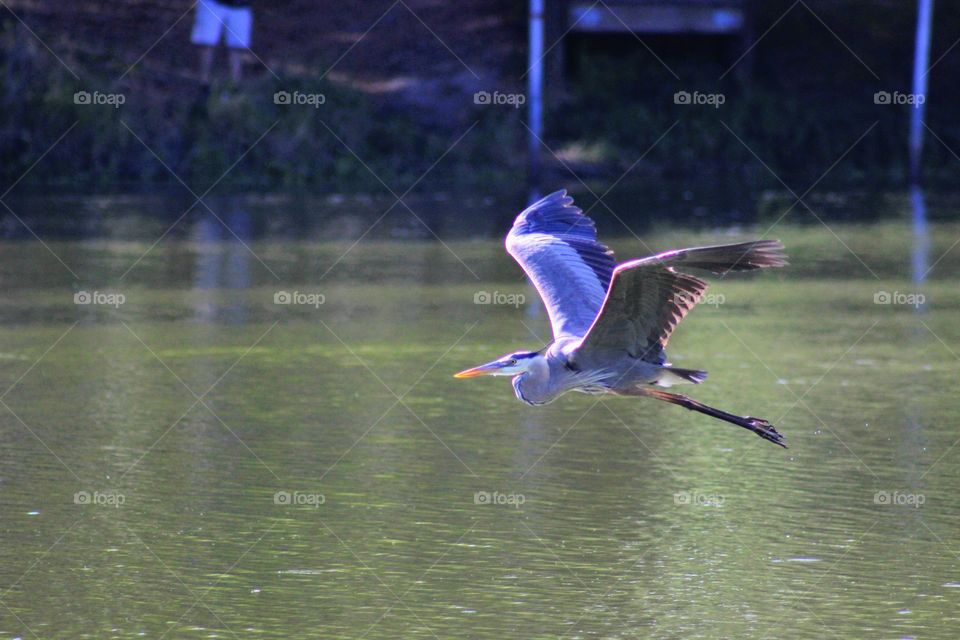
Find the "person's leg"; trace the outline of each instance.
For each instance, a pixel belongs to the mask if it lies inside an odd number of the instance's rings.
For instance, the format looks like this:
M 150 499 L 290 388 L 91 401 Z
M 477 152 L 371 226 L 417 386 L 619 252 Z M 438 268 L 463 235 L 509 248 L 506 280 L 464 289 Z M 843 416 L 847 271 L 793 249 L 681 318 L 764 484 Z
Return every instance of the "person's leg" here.
M 213 46 L 200 46 L 200 79 L 202 84 L 209 85 L 211 81 L 212 70 L 215 50 Z
M 244 52 L 250 47 L 252 27 L 252 10 L 248 8 L 231 9 L 225 22 L 225 40 L 229 50 L 229 60 L 231 77 L 234 82 L 240 82 L 242 75 L 242 67 L 244 59 Z
M 211 79 L 214 56 L 214 49 L 220 40 L 223 24 L 217 13 L 219 5 L 202 0 L 197 5 L 195 19 L 190 40 L 201 48 L 200 57 L 200 76 L 202 84 L 209 84 Z
M 231 78 L 235 84 L 241 82 L 242 76 L 243 51 L 235 48 L 229 48 L 229 62 Z

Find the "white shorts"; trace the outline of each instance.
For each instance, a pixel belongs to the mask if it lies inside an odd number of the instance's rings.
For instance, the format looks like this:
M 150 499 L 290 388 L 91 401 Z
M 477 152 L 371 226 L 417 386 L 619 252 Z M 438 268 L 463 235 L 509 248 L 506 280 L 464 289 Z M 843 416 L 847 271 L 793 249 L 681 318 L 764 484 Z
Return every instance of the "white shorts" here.
M 216 46 L 225 35 L 226 46 L 233 48 L 249 48 L 252 28 L 252 11 L 250 7 L 242 8 L 232 7 L 220 4 L 214 0 L 200 0 L 197 5 L 196 15 L 191 37 L 191 41 L 196 45 Z

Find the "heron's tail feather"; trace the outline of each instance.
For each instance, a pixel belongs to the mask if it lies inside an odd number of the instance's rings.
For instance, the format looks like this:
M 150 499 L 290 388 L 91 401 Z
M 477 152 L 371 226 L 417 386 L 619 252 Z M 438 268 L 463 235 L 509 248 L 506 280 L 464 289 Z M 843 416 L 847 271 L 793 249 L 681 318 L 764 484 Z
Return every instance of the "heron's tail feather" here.
M 676 367 L 663 367 L 661 370 L 662 374 L 661 378 L 655 383 L 659 386 L 668 387 L 677 384 L 683 384 L 687 383 L 698 384 L 704 381 L 707 376 L 707 372 L 702 370 L 685 369 Z
M 655 257 L 668 266 L 698 268 L 721 274 L 731 271 L 753 270 L 761 268 L 787 266 L 787 261 L 783 245 L 777 240 L 760 240 L 734 244 L 703 247 L 666 252 Z

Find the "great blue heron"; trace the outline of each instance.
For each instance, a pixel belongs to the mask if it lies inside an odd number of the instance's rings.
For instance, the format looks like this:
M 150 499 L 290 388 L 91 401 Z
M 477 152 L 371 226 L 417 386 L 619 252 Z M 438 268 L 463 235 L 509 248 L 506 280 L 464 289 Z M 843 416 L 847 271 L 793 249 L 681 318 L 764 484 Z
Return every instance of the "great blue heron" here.
M 664 349 L 674 328 L 702 296 L 708 285 L 700 279 L 674 270 L 685 267 L 701 269 L 717 274 L 787 265 L 782 245 L 773 239 L 670 251 L 616 265 L 612 251 L 598 241 L 594 222 L 577 208 L 565 191 L 557 191 L 533 204 L 519 214 L 506 238 L 506 247 L 532 281 L 545 304 L 553 332 L 553 341 L 540 350 L 513 352 L 493 361 L 455 374 L 458 379 L 484 375 L 514 376 L 512 382 L 517 398 L 531 405 L 543 405 L 569 391 L 655 398 L 741 426 L 784 448 L 783 437 L 768 420 L 735 415 L 706 405 L 688 397 L 654 388 L 683 383 L 702 383 L 707 371 L 677 368 L 667 363 Z

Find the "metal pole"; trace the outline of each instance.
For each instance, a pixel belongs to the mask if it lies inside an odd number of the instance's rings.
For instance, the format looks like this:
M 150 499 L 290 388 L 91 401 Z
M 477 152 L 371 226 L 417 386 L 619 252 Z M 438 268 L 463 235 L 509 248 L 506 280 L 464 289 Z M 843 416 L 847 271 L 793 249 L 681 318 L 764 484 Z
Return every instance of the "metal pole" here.
M 528 117 L 529 121 L 528 152 L 528 183 L 531 200 L 538 198 L 540 189 L 540 162 L 541 140 L 543 135 L 542 110 L 544 24 L 544 0 L 529 0 L 529 43 L 528 76 Z
M 926 99 L 930 44 L 932 33 L 932 20 L 934 0 L 918 0 L 918 9 L 913 76 L 913 96 L 915 100 L 911 114 L 909 141 L 910 167 L 911 181 L 915 184 L 919 182 L 922 162 L 923 124 Z

